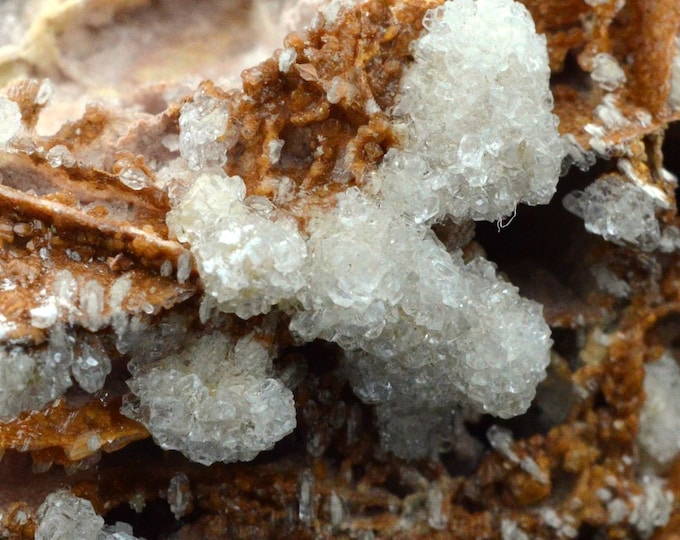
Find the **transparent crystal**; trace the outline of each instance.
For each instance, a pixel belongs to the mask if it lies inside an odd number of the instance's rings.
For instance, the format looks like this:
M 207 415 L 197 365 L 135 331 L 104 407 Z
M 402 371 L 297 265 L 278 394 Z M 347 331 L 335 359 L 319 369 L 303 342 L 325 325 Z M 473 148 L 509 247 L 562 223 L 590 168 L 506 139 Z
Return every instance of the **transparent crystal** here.
M 76 162 L 75 158 L 70 151 L 65 145 L 55 145 L 46 153 L 46 159 L 51 167 L 58 167 L 63 166 L 68 168 L 74 166 Z
M 37 511 L 36 518 L 38 524 L 35 534 L 36 540 L 71 540 L 75 539 L 88 540 L 97 540 L 99 532 L 104 524 L 104 519 L 96 514 L 90 501 L 76 497 L 70 491 L 60 490 L 48 495 Z
M 271 377 L 272 367 L 270 354 L 251 334 L 234 343 L 226 336 L 217 333 L 196 338 L 178 353 L 168 355 L 158 362 L 131 367 L 134 377 L 127 383 L 135 397 L 128 397 L 122 409 L 123 413 L 142 422 L 162 448 L 179 450 L 193 460 L 207 465 L 219 461 L 249 461 L 260 452 L 272 448 L 275 443 L 293 430 L 296 424 L 293 394 L 279 381 Z
M 184 516 L 192 499 L 192 495 L 188 476 L 184 473 L 179 473 L 171 478 L 167 492 L 167 500 L 171 511 L 177 520 Z
M 583 219 L 587 230 L 617 244 L 624 245 L 634 244 L 644 250 L 653 250 L 658 246 L 661 236 L 659 224 L 655 215 L 659 203 L 641 188 L 631 183 L 626 182 L 615 176 L 609 176 L 596 181 L 590 185 L 583 191 L 574 191 L 565 196 L 563 203 L 566 209 Z
M 122 183 L 131 189 L 136 190 L 140 190 L 151 185 L 152 181 L 144 171 L 135 167 L 125 167 L 119 172 L 118 177 Z
M 105 351 L 100 347 L 94 347 L 86 343 L 80 343 L 80 354 L 76 355 L 72 369 L 73 377 L 82 389 L 90 393 L 95 393 L 103 387 L 107 376 L 111 371 L 111 361 Z

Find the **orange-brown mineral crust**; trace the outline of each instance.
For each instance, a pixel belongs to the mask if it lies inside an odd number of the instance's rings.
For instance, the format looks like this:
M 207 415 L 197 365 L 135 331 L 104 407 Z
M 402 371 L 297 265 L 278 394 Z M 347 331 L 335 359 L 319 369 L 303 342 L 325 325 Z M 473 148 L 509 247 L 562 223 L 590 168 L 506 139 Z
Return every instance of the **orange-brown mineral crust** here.
M 484 415 L 461 419 L 459 437 L 439 457 L 410 464 L 381 451 L 371 409 L 354 397 L 339 367 L 339 352 L 323 343 L 294 348 L 287 332 L 281 333 L 279 366 L 309 365 L 295 390 L 298 430 L 252 462 L 203 467 L 151 445 L 144 427 L 118 413 L 129 355 L 116 352 L 110 322 L 112 303 L 103 306 L 101 328 L 94 328 L 81 311 L 57 316 L 80 336 L 95 336 L 113 356 L 113 381 L 92 396 L 73 390 L 51 404 L 0 425 L 0 537 L 31 538 L 35 531 L 35 512 L 47 494 L 64 486 L 90 501 L 107 522 L 128 521 L 145 538 L 401 538 L 407 539 L 646 538 L 652 533 L 629 518 L 639 510 L 649 460 L 636 444 L 646 363 L 657 361 L 664 349 L 677 349 L 680 337 L 680 255 L 638 252 L 583 233 L 583 224 L 565 212 L 558 201 L 543 209 L 523 209 L 502 234 L 480 232 L 467 251 L 486 251 L 504 273 L 531 276 L 522 292 L 543 302 L 555 343 L 550 372 L 528 414 L 505 422 Z M 79 287 L 94 281 L 106 292 L 124 275 L 131 289 L 119 308 L 128 317 L 146 321 L 150 333 L 167 315 L 184 318 L 196 328 L 201 287 L 187 249 L 170 236 L 165 222 L 172 185 L 158 187 L 153 164 L 177 157 L 159 141 L 179 133 L 179 108 L 193 98 L 177 96 L 165 111 L 138 119 L 96 105 L 49 137 L 32 133 L 43 107 L 35 102 L 41 85 L 35 82 L 14 84 L 6 94 L 19 106 L 27 136 L 21 149 L 0 154 L 0 319 L 5 347 L 45 348 L 50 331 L 30 315 L 63 271 L 73 276 Z M 227 101 L 230 115 L 223 140 L 229 146 L 225 172 L 243 177 L 249 194 L 272 197 L 282 177 L 291 178 L 300 189 L 288 209 L 304 223 L 307 208 L 332 201 L 332 195 L 354 184 L 402 140 L 387 115 L 397 96 L 402 73 L 412 60 L 409 46 L 421 31 L 423 14 L 441 0 L 372 0 L 340 13 L 334 22 L 289 35 L 270 59 L 242 72 L 243 89 L 224 91 L 217 82 L 203 81 L 198 92 Z M 544 1 L 523 0 L 548 43 L 555 107 L 562 135 L 571 135 L 584 151 L 597 150 L 597 163 L 587 172 L 573 170 L 560 181 L 567 191 L 615 172 L 619 158 L 628 159 L 641 184 L 659 189 L 671 203 L 660 215 L 665 224 L 677 224 L 674 185 L 663 178 L 662 166 L 679 175 L 680 166 L 662 153 L 677 152 L 679 111 L 669 106 L 675 44 L 680 28 L 680 4 L 675 0 Z M 652 534 L 656 540 L 680 539 L 680 457 L 662 472 L 674 497 L 668 521 Z M 606 92 L 589 77 L 597 53 L 608 53 L 619 62 L 626 78 L 617 88 Z M 616 298 L 582 277 L 597 264 L 632 284 L 629 298 Z M 183 514 L 172 515 L 167 485 L 179 472 L 188 476 L 191 503 Z M 485 433 L 495 423 L 513 431 L 511 454 L 491 450 Z M 595 111 L 609 94 L 627 121 L 610 126 Z M 151 16 L 167 2 L 138 7 L 120 5 L 121 14 Z M 74 163 L 51 163 L 50 150 L 65 147 Z M 127 185 L 124 175 L 131 170 L 149 180 L 141 187 Z M 161 90 L 143 99 L 167 104 Z M 529 253 L 523 248 L 528 241 L 548 248 Z M 279 140 L 285 145 L 274 160 L 270 149 Z M 289 66 L 281 60 L 285 50 L 296 58 Z M 328 182 L 332 175 L 344 175 L 345 183 Z M 589 126 L 599 126 L 605 134 L 597 138 Z
M 399 145 L 399 134 L 395 133 L 388 114 L 396 99 L 403 70 L 411 60 L 410 45 L 423 29 L 422 20 L 427 9 L 440 4 L 440 0 L 422 1 L 387 1 L 369 2 L 359 10 L 343 10 L 332 25 L 322 24 L 302 34 L 292 33 L 287 36 L 283 47 L 272 58 L 242 73 L 243 89 L 228 95 L 230 115 L 225 137 L 233 138 L 227 156 L 227 174 L 242 176 L 250 193 L 271 197 L 281 177 L 289 177 L 303 190 L 306 201 L 293 201 L 304 211 L 314 199 L 323 200 L 357 182 L 365 169 L 375 167 L 389 148 Z M 284 141 L 281 153 L 274 162 L 270 156 L 270 143 Z M 295 60 L 281 71 L 281 57 L 294 51 Z M 203 86 L 203 92 L 220 95 L 211 84 Z M 342 183 L 328 182 L 331 176 L 342 179 Z

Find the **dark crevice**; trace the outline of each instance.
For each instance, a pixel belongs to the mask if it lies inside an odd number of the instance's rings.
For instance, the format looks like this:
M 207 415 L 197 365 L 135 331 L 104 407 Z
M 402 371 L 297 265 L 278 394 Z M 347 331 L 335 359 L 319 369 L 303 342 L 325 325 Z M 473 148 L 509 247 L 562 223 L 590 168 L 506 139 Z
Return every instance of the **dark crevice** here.
M 538 269 L 553 277 L 564 286 L 571 286 L 575 271 L 581 259 L 578 246 L 582 246 L 584 238 L 588 236 L 581 219 L 568 212 L 561 203 L 564 196 L 574 190 L 583 189 L 600 175 L 610 171 L 611 164 L 597 164 L 586 173 L 573 167 L 569 174 L 560 180 L 556 193 L 549 204 L 536 206 L 519 205 L 514 219 L 505 227 L 501 228 L 494 222 L 479 222 L 476 226 L 476 240 L 482 245 L 490 259 L 521 289 L 530 285 Z
M 590 74 L 581 69 L 578 63 L 577 57 L 580 51 L 571 50 L 565 58 L 563 68 L 561 72 L 552 73 L 551 78 L 551 85 L 564 85 L 582 92 L 588 92 L 592 85 L 592 81 Z
M 664 168 L 677 177 L 680 177 L 680 122 L 673 122 L 668 128 L 665 133 L 662 149 L 663 157 L 663 164 Z M 680 188 L 676 188 L 676 201 L 678 201 L 680 197 Z
M 132 526 L 134 535 L 138 537 L 142 537 L 148 540 L 158 540 L 168 538 L 175 532 L 181 528 L 184 523 L 184 520 L 177 520 L 171 511 L 168 503 L 164 500 L 157 499 L 146 503 L 142 511 L 138 513 L 126 503 L 121 504 L 106 514 L 106 523 L 112 525 L 120 521 L 128 524 Z
M 576 370 L 578 363 L 578 353 L 581 348 L 576 330 L 568 328 L 555 328 L 552 330 L 553 350 L 566 360 L 572 370 Z

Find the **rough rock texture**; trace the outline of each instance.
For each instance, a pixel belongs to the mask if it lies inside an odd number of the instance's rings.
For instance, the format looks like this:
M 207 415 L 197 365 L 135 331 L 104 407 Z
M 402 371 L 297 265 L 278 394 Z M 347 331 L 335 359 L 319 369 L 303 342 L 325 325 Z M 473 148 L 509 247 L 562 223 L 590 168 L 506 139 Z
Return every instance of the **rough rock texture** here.
M 31 538 L 52 534 L 114 538 L 332 537 L 337 538 L 674 538 L 680 526 L 677 403 L 680 224 L 676 217 L 677 157 L 679 5 L 671 0 L 522 1 L 484 1 L 336 0 L 319 7 L 315 1 L 197 2 L 126 0 L 30 1 L 0 5 L 0 332 L 0 535 Z M 254 458 L 251 463 L 194 464 Z M 250 45 L 254 27 L 263 37 Z

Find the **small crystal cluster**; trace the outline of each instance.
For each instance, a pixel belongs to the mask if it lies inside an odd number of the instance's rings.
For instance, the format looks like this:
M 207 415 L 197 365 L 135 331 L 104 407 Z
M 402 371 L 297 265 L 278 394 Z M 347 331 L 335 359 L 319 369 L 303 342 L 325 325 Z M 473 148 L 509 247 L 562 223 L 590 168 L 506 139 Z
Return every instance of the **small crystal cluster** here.
M 245 319 L 270 310 L 271 306 L 295 295 L 303 285 L 301 268 L 306 256 L 306 247 L 295 223 L 283 216 L 278 219 L 272 202 L 262 197 L 245 197 L 246 187 L 239 177 L 225 177 L 216 173 L 200 175 L 184 198 L 181 206 L 169 214 L 168 223 L 174 230 L 179 240 L 190 244 L 206 289 L 221 310 L 234 313 Z
M 92 504 L 89 500 L 77 497 L 69 491 L 61 489 L 49 494 L 39 508 L 36 515 L 37 525 L 35 536 L 36 540 L 137 540 L 133 533 L 132 525 L 122 522 L 117 522 L 112 525 L 105 525 L 102 517 L 96 514 Z
M 652 250 L 658 246 L 661 234 L 659 224 L 655 215 L 659 202 L 640 187 L 634 184 L 622 181 L 616 177 L 605 177 L 588 186 L 584 191 L 575 191 L 564 197 L 563 204 L 568 210 L 584 220 L 586 229 L 592 233 L 600 235 L 606 240 L 622 245 L 633 245 L 645 250 Z
M 38 410 L 51 401 L 60 396 L 72 385 L 72 377 L 86 392 L 95 393 L 103 387 L 106 377 L 111 372 L 111 360 L 101 347 L 95 347 L 84 341 L 76 347 L 74 338 L 68 333 L 63 325 L 55 324 L 51 330 L 48 346 L 40 352 L 29 352 L 19 346 L 8 348 L 0 348 L 0 420 L 9 420 L 26 410 Z
M 36 540 L 70 540 L 74 539 L 91 540 L 97 540 L 100 531 L 104 523 L 104 519 L 95 513 L 93 506 L 89 500 L 79 498 L 69 491 L 59 490 L 47 496 L 45 500 L 38 510 L 36 515 L 38 526 L 35 535 Z
M 272 448 L 275 443 L 293 430 L 296 424 L 294 403 L 292 392 L 273 376 L 270 352 L 251 334 L 234 343 L 231 338 L 219 332 L 194 339 L 180 351 L 152 364 L 131 363 L 130 368 L 134 377 L 127 383 L 135 396 L 124 403 L 123 413 L 142 422 L 162 448 L 180 450 L 192 460 L 208 465 L 218 461 L 245 461 L 253 459 L 259 452 Z
M 427 226 L 449 214 L 457 221 L 469 219 L 500 219 L 512 213 L 518 203 L 547 203 L 555 189 L 564 149 L 553 117 L 545 39 L 537 35 L 526 8 L 509 0 L 455 0 L 426 13 L 423 32 L 413 44 L 414 63 L 404 73 L 394 119 L 395 129 L 407 133 L 403 147 L 390 149 L 378 169 L 362 179 L 365 189 L 351 188 L 338 195 L 334 209 L 310 209 L 311 219 L 301 232 L 281 208 L 260 197 L 247 197 L 243 180 L 204 170 L 169 216 L 168 224 L 180 240 L 190 243 L 207 293 L 221 310 L 245 317 L 267 312 L 276 304 L 292 316 L 290 328 L 303 342 L 319 338 L 338 343 L 346 350 L 351 382 L 361 398 L 377 407 L 384 445 L 404 457 L 418 457 L 435 450 L 445 420 L 458 403 L 507 418 L 527 410 L 548 363 L 549 333 L 538 304 L 520 298 L 515 287 L 497 277 L 493 265 L 479 257 L 465 264 L 460 251 L 449 253 Z M 197 118 L 213 118 L 220 106 L 201 95 L 198 104 L 184 106 L 180 119 L 180 152 L 192 168 L 217 165 L 233 142 L 223 126 L 208 131 L 196 127 Z M 183 386 L 171 379 L 167 367 L 153 376 L 135 377 L 132 390 L 153 402 L 152 394 L 172 388 L 173 399 L 187 404 L 200 384 L 182 375 Z M 157 439 L 176 448 L 183 445 L 152 430 Z M 243 457 L 245 450 L 226 451 L 222 459 Z M 173 425 L 185 425 L 190 419 L 174 419 Z M 348 8 L 347 2 L 334 4 L 338 11 Z M 214 149 L 222 141 L 222 154 Z
M 223 141 L 229 113 L 220 100 L 206 95 L 199 91 L 194 96 L 193 100 L 182 107 L 179 122 L 180 129 L 179 148 L 181 155 L 185 158 L 190 169 L 198 170 L 204 167 L 222 165 L 226 159 Z
M 19 108 L 16 103 L 10 100 L 4 96 L 0 96 L 0 148 L 6 145 L 9 140 L 16 135 L 21 126 L 21 114 Z
M 668 466 L 680 451 L 680 369 L 675 358 L 666 352 L 658 361 L 646 364 L 645 369 L 644 388 L 646 398 L 640 414 L 640 426 L 638 436 L 638 442 L 647 454 L 657 463 L 663 466 Z

